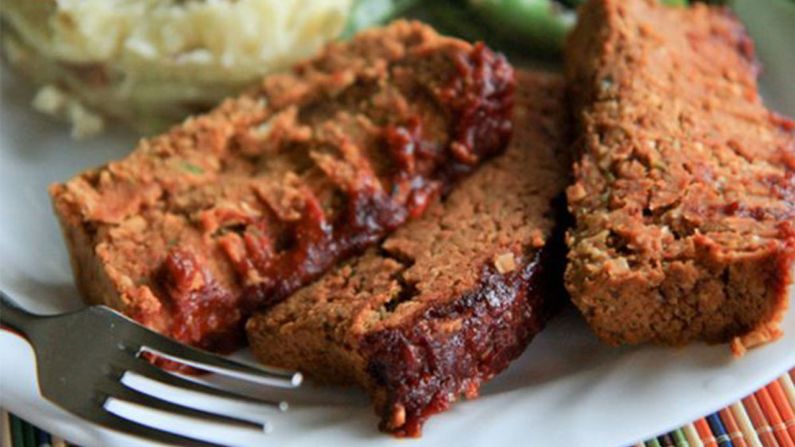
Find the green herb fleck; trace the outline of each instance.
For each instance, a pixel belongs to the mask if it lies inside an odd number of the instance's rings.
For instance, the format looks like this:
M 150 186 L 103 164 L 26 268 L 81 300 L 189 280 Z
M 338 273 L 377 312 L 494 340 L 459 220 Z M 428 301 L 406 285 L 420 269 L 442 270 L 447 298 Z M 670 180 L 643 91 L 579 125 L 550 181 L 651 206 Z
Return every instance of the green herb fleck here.
M 181 168 L 185 171 L 190 173 L 200 175 L 198 174 L 202 174 L 206 171 L 201 167 L 186 161 L 181 162 Z

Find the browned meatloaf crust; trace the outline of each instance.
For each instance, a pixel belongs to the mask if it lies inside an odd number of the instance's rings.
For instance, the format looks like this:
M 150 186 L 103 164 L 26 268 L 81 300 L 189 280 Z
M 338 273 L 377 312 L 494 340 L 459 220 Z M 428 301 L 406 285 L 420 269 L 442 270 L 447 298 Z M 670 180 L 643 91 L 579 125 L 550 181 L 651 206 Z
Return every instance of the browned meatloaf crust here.
M 566 139 L 562 80 L 555 76 L 518 72 L 513 141 L 504 155 L 487 163 L 440 202 L 434 203 L 423 217 L 407 224 L 376 247 L 334 269 L 273 308 L 253 315 L 246 325 L 252 350 L 263 363 L 298 369 L 321 382 L 358 383 L 370 392 L 382 421 L 381 429 L 403 436 L 418 436 L 424 421 L 432 414 L 446 410 L 460 395 L 475 398 L 481 384 L 506 367 L 542 327 L 555 305 L 563 300 L 563 230 L 553 237 L 556 218 L 550 201 L 562 193 L 567 183 Z
M 192 118 L 164 135 L 142 141 L 128 158 L 88 171 L 65 183 L 51 186 L 51 194 L 72 256 L 74 272 L 81 291 L 90 302 L 111 304 L 152 328 L 186 342 L 206 348 L 224 350 L 243 342 L 242 320 L 255 308 L 276 302 L 344 258 L 377 241 L 411 217 L 421 215 L 430 199 L 486 158 L 504 149 L 511 134 L 513 71 L 505 59 L 483 46 L 443 37 L 420 23 L 398 22 L 386 28 L 364 32 L 347 43 L 332 44 L 317 57 L 295 67 L 292 72 L 266 77 L 257 89 L 225 102 L 208 114 Z
M 566 47 L 566 67 L 569 95 L 580 131 L 579 160 L 574 167 L 575 182 L 568 190 L 569 207 L 576 219 L 576 227 L 567 235 L 570 252 L 565 283 L 575 302 L 599 337 L 612 344 L 654 342 L 677 345 L 697 340 L 731 343 L 735 354 L 780 336 L 778 325 L 787 307 L 787 290 L 795 257 L 795 146 L 792 121 L 766 109 L 758 96 L 753 46 L 740 23 L 728 10 L 698 5 L 688 8 L 668 8 L 651 1 L 595 0 L 581 8 L 579 22 Z

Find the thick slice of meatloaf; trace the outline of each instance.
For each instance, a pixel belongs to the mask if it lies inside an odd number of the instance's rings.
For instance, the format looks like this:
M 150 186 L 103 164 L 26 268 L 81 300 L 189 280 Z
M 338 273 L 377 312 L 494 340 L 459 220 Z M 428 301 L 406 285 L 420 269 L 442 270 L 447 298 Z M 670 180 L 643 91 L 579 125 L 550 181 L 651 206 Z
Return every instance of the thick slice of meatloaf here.
M 150 327 L 185 342 L 211 349 L 226 350 L 243 341 L 243 320 L 253 309 L 274 303 L 321 274 L 333 264 L 375 242 L 410 218 L 422 214 L 429 200 L 484 159 L 505 149 L 511 130 L 513 71 L 505 59 L 482 46 L 440 36 L 425 25 L 402 21 L 385 28 L 364 32 L 349 42 L 329 45 L 321 54 L 286 73 L 266 77 L 257 89 L 224 103 L 206 115 L 191 118 L 165 135 L 143 140 L 127 158 L 84 173 L 50 189 L 72 258 L 74 272 L 81 291 L 90 302 L 111 304 Z
M 563 209 L 562 194 L 567 184 L 566 139 L 562 80 L 557 76 L 518 72 L 513 140 L 505 154 L 485 165 L 440 202 L 434 203 L 422 218 L 410 222 L 374 248 L 325 274 L 317 282 L 300 290 L 275 307 L 255 314 L 246 325 L 252 351 L 264 363 L 298 369 L 321 382 L 361 384 L 371 395 L 382 421 L 381 429 L 403 436 L 419 436 L 422 424 L 430 415 L 447 409 L 459 396 L 476 397 L 481 383 L 493 377 L 519 355 L 565 296 L 562 284 L 564 251 L 563 232 L 559 227 L 555 238 L 556 214 L 550 202 L 559 195 L 558 208 Z
M 766 109 L 758 95 L 753 47 L 741 24 L 728 10 L 698 5 L 688 8 L 668 8 L 648 0 L 595 0 L 581 8 L 579 23 L 567 43 L 566 58 L 567 83 L 580 135 L 579 158 L 574 167 L 575 182 L 568 190 L 569 207 L 576 219 L 576 227 L 568 234 L 569 260 L 565 283 L 575 302 L 599 337 L 612 344 L 654 342 L 677 345 L 697 340 L 731 343 L 735 354 L 780 336 L 778 325 L 787 307 L 787 290 L 795 257 L 795 146 L 793 122 Z

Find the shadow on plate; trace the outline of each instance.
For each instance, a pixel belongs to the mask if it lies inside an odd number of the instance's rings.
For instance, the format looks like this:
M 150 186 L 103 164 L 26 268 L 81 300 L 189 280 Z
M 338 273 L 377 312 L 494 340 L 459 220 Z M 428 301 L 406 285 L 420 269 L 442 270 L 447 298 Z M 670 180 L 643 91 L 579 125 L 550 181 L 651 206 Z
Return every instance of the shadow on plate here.
M 62 313 L 79 309 L 85 306 L 73 282 L 45 282 L 26 276 L 17 276 L 3 282 L 4 289 L 20 306 L 34 313 L 49 314 Z
M 614 347 L 601 342 L 590 330 L 574 306 L 569 305 L 558 317 L 551 321 L 547 328 L 533 340 L 525 352 L 502 373 L 482 388 L 481 396 L 497 395 L 523 389 L 539 389 L 551 382 L 560 381 L 577 382 L 568 380 L 573 376 L 606 377 L 612 374 L 619 375 L 621 370 L 627 369 L 637 372 L 628 379 L 642 378 L 652 384 L 655 378 L 662 380 L 668 370 L 659 368 L 661 364 L 674 363 L 696 370 L 721 368 L 731 362 L 733 358 L 727 345 L 709 345 L 698 343 L 684 347 L 671 347 L 648 345 Z M 574 396 L 578 390 L 572 390 Z

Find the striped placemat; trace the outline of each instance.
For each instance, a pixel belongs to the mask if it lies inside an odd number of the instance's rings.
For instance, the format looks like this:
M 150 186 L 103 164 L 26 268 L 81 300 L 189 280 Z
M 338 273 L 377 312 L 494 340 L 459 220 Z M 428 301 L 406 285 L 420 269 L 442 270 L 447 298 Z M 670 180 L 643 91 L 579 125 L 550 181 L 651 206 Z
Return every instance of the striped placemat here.
M 795 368 L 754 393 L 715 413 L 706 416 L 678 429 L 642 443 L 638 443 L 635 447 L 795 447 L 795 380 Z
M 671 432 L 638 444 L 633 447 L 795 447 L 795 368 L 754 393 L 715 413 L 706 416 Z M 2 447 L 67 447 L 71 444 L 38 428 L 18 417 L 2 410 Z

